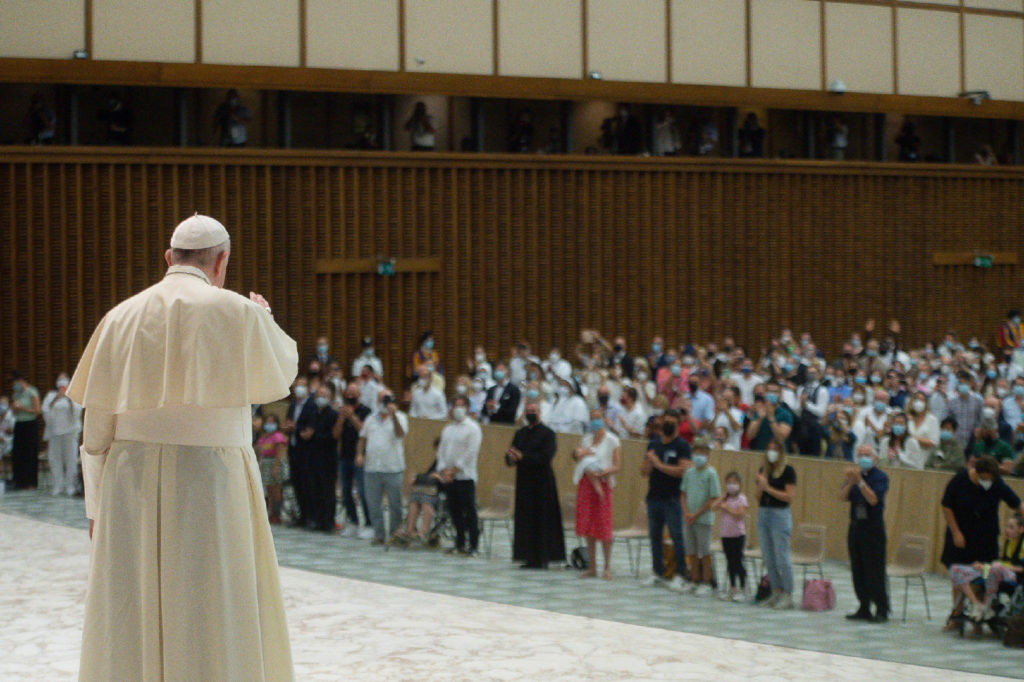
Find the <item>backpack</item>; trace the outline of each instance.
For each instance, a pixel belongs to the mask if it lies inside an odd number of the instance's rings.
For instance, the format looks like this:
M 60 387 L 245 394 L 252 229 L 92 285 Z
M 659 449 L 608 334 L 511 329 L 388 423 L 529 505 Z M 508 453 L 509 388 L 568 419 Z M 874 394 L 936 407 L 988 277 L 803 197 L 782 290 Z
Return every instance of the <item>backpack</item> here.
M 832 610 L 835 606 L 835 594 L 831 581 L 822 579 L 812 579 L 804 583 L 801 609 L 811 611 L 821 611 Z
M 577 547 L 571 551 L 570 562 L 573 568 L 581 571 L 589 569 L 589 558 L 587 549 L 583 547 Z

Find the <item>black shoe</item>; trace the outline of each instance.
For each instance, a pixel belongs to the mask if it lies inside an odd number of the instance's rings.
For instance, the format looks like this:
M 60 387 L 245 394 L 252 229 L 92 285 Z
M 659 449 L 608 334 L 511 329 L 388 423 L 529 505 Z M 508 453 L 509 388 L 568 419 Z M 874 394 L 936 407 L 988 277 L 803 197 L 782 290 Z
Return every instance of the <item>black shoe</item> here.
M 847 620 L 855 621 L 858 620 L 870 621 L 873 617 L 869 611 L 865 610 L 859 610 L 855 612 L 845 616 Z
M 883 624 L 888 622 L 888 615 L 883 612 L 879 612 L 869 618 L 868 622 L 872 623 Z
M 539 570 L 547 567 L 541 564 L 531 563 L 525 563 L 519 566 L 520 569 L 533 570 Z

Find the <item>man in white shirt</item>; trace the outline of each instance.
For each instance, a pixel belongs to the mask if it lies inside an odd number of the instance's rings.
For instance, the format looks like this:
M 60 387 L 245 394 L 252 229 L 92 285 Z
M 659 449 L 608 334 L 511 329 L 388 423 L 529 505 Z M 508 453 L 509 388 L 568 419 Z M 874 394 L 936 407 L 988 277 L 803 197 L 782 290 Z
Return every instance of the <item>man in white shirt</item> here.
M 764 378 L 753 372 L 753 367 L 752 363 L 749 359 L 745 359 L 741 366 L 739 375 L 732 377 L 736 384 L 740 392 L 740 402 L 745 405 L 752 405 L 754 396 L 753 391 L 754 387 L 759 384 L 764 382 Z
M 622 411 L 613 429 L 620 437 L 643 438 L 648 416 L 642 405 L 638 401 L 638 392 L 633 386 L 627 386 L 623 388 L 620 400 Z
M 376 381 L 381 381 L 383 374 L 383 368 L 381 360 L 376 356 L 372 337 L 366 336 L 361 340 L 362 352 L 353 362 L 350 377 L 362 377 L 364 367 L 369 367 Z M 376 401 L 376 393 L 374 393 L 372 401 Z
M 78 442 L 82 427 L 82 406 L 70 399 L 66 393 L 70 378 L 65 374 L 61 374 L 56 380 L 56 389 L 48 393 L 42 404 L 42 413 L 45 421 L 44 438 L 48 443 L 48 459 L 52 482 L 52 495 L 56 496 L 63 493 L 69 496 L 75 495 L 78 490 Z
M 458 395 L 453 399 L 452 420 L 442 431 L 437 451 L 437 462 L 434 476 L 446 487 L 447 503 L 456 531 L 454 552 L 468 556 L 475 555 L 478 547 L 479 525 L 476 509 L 475 486 L 477 479 L 477 463 L 482 437 L 480 426 L 468 416 L 468 399 L 462 395 Z M 465 538 L 468 529 L 468 546 Z
M 527 365 L 532 362 L 539 362 L 539 359 L 532 355 L 531 356 L 530 347 L 525 341 L 521 341 L 514 347 L 509 364 L 509 377 L 511 382 L 515 385 L 519 386 L 528 379 L 527 372 Z M 490 371 L 486 376 L 490 377 Z
M 371 367 L 367 365 L 363 365 L 359 379 L 360 399 L 361 404 L 375 411 L 378 405 L 379 393 L 384 387 L 376 377 Z
M 442 420 L 447 417 L 447 406 L 444 394 L 432 384 L 431 377 L 432 372 L 425 366 L 421 366 L 418 371 L 418 379 L 411 392 L 410 416 L 420 418 Z
M 374 533 L 372 544 L 381 546 L 387 537 L 382 508 L 383 498 L 387 496 L 389 512 L 389 532 L 393 534 L 401 529 L 402 511 L 401 485 L 405 465 L 403 440 L 408 431 L 408 417 L 399 411 L 390 390 L 382 390 L 379 395 L 378 410 L 364 421 L 357 448 L 356 465 L 364 468 L 366 494 Z
M 711 423 L 710 430 L 721 428 L 725 430 L 724 447 L 731 450 L 739 450 L 741 446 L 741 440 L 743 432 L 743 422 L 744 414 L 737 406 L 739 392 L 737 388 L 727 387 L 722 390 L 721 396 L 716 400 L 715 409 L 715 415 Z

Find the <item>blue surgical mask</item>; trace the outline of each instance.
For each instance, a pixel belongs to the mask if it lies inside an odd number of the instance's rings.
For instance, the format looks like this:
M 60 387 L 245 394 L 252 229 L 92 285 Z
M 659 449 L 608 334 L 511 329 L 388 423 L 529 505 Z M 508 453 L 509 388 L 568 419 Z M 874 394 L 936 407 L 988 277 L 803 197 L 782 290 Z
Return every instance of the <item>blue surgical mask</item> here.
M 792 372 L 795 368 L 795 366 L 791 363 L 787 362 L 784 366 L 784 371 L 787 373 Z
M 423 348 L 429 351 L 433 349 L 434 347 L 434 340 L 432 339 L 427 339 L 423 344 Z
M 539 398 L 539 392 L 535 389 L 530 389 L 526 391 L 526 395 L 528 399 L 533 400 Z
M 990 369 L 986 371 L 986 377 L 990 379 L 995 379 L 997 376 L 997 371 L 992 369 Z
M 868 382 L 867 381 L 866 377 L 862 376 L 856 376 L 854 380 L 856 384 L 863 385 L 864 385 Z
M 886 408 L 886 403 L 879 401 L 875 401 L 873 404 L 874 410 L 879 413 L 884 412 Z
M 278 427 L 276 423 L 268 422 L 263 425 L 263 430 L 267 433 L 274 433 Z
M 504 380 L 505 376 L 505 372 L 502 370 L 494 370 L 493 374 L 495 381 L 500 381 Z
M 873 462 L 871 457 L 865 457 L 859 457 L 857 461 L 859 466 L 861 470 L 866 471 L 873 467 Z
M 894 424 L 892 427 L 892 432 L 894 436 L 899 436 L 903 435 L 906 431 L 906 427 L 901 424 Z
M 317 350 L 320 355 L 326 355 L 328 351 L 328 345 L 324 344 L 323 344 L 317 346 Z
M 752 373 L 752 368 L 748 367 L 742 367 L 741 369 L 741 373 L 745 375 L 748 375 Z
M 940 441 L 948 441 L 952 439 L 954 434 L 947 430 L 941 430 L 940 433 Z
M 970 389 L 969 385 L 965 383 L 961 383 L 957 385 L 957 391 L 962 395 L 966 395 L 969 393 Z
M 1013 394 L 1016 396 L 1024 396 L 1024 385 L 1015 384 L 1012 389 Z
M 698 468 L 702 468 L 707 465 L 707 456 L 702 454 L 697 454 L 692 457 L 692 461 L 694 465 Z
M 677 365 L 673 365 L 670 370 L 672 375 L 675 376 L 680 376 L 681 374 L 681 367 Z
M 662 348 L 660 343 L 652 343 L 651 349 L 653 354 L 660 354 Z
M 766 393 L 765 398 L 768 403 L 772 405 L 776 405 L 779 401 L 779 395 L 772 393 Z
M 595 432 L 599 430 L 604 427 L 604 420 L 597 418 L 595 419 L 591 419 L 590 424 L 590 429 Z

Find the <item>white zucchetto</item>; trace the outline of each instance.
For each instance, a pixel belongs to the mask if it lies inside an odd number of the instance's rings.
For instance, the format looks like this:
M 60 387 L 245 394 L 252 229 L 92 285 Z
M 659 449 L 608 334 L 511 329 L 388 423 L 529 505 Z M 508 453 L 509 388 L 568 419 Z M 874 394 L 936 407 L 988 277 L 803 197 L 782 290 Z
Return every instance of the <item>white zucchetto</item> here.
M 171 248 L 187 250 L 200 250 L 220 245 L 229 240 L 229 235 L 225 227 L 214 218 L 197 213 L 178 224 L 173 233 L 170 242 Z

